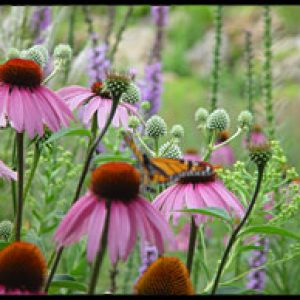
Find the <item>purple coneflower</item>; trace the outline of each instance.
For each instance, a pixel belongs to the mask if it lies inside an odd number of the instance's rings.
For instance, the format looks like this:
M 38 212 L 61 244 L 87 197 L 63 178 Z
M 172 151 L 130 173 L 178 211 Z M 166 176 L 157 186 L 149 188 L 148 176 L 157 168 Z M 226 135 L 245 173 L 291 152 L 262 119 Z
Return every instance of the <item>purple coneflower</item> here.
M 70 119 L 74 119 L 72 113 L 67 106 L 58 95 L 42 84 L 43 72 L 40 66 L 32 60 L 16 58 L 9 60 L 0 66 L 0 126 L 6 126 L 7 118 L 11 126 L 19 133 L 26 131 L 31 139 L 37 134 L 42 137 L 44 133 L 44 125 L 47 125 L 52 132 L 57 131 L 63 126 L 68 126 Z
M 55 234 L 54 239 L 58 242 L 58 246 L 64 246 L 72 244 L 80 240 L 83 235 L 87 234 L 88 238 L 87 245 L 87 258 L 89 262 L 93 262 L 99 247 L 99 242 L 103 232 L 104 223 L 106 215 L 106 200 L 110 202 L 110 215 L 108 231 L 108 244 L 109 256 L 112 264 L 114 264 L 120 259 L 125 261 L 132 250 L 135 244 L 138 234 L 141 236 L 141 247 L 145 247 L 147 242 L 157 247 L 160 254 L 164 251 L 164 241 L 174 242 L 174 236 L 168 224 L 160 213 L 146 200 L 139 195 L 140 179 L 140 174 L 134 167 L 127 163 L 121 162 L 110 162 L 100 166 L 93 171 L 91 183 L 89 191 L 74 204 L 61 222 Z
M 224 209 L 229 213 L 234 212 L 240 219 L 244 214 L 244 208 L 235 196 L 229 191 L 226 188 L 220 180 L 216 176 L 214 168 L 211 164 L 203 162 L 205 166 L 199 175 L 187 175 L 183 177 L 175 184 L 169 187 L 156 197 L 153 203 L 154 207 L 161 211 L 168 221 L 173 214 L 173 224 L 175 225 L 178 223 L 179 217 L 185 214 L 184 212 L 174 212 L 176 211 L 186 209 L 197 208 L 216 207 Z M 193 214 L 197 226 L 201 222 L 205 222 L 208 217 L 200 214 Z
M 58 95 L 64 99 L 71 110 L 78 108 L 80 108 L 81 111 L 79 116 L 81 120 L 85 125 L 85 126 L 89 126 L 91 120 L 94 114 L 97 113 L 98 128 L 99 127 L 100 131 L 104 126 L 111 109 L 113 102 L 110 95 L 106 92 L 102 92 L 102 88 L 103 86 L 102 82 L 95 82 L 90 89 L 76 85 L 63 88 L 57 91 Z M 134 106 L 124 102 L 120 102 L 117 108 L 114 116 L 112 122 L 112 126 L 117 127 L 123 127 L 128 130 L 130 130 L 128 126 L 128 118 L 130 114 L 136 114 L 137 110 Z

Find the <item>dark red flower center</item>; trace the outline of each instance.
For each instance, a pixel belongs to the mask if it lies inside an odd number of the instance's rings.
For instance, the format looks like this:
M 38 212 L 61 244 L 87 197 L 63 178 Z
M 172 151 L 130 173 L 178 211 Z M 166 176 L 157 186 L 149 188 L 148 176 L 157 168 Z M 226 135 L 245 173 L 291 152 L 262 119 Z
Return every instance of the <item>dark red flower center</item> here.
M 8 84 L 13 85 L 24 87 L 32 87 L 39 86 L 42 81 L 43 73 L 41 68 L 38 64 L 31 60 L 16 58 L 14 58 L 9 60 L 0 66 L 0 81 L 4 82 Z
M 196 154 L 194 155 L 198 154 L 198 151 L 196 149 L 192 148 L 187 148 L 185 152 L 187 154 Z
M 252 131 L 255 132 L 262 132 L 262 127 L 258 124 L 254 124 L 252 127 Z
M 178 183 L 183 184 L 207 182 L 214 181 L 216 177 L 216 174 L 212 165 L 206 162 L 194 162 L 194 166 L 191 169 L 191 170 L 182 175 L 178 182 Z
M 34 292 L 42 289 L 46 275 L 47 268 L 45 259 L 39 249 L 33 244 L 25 242 L 14 242 L 3 249 L 0 253 L 0 285 L 4 285 L 8 290 L 17 289 L 25 290 Z
M 96 81 L 91 87 L 91 91 L 97 95 L 103 97 L 101 98 L 111 99 L 111 96 L 109 91 L 103 91 L 103 87 L 104 87 L 103 83 L 100 81 Z
M 139 192 L 140 180 L 140 173 L 131 165 L 127 163 L 123 162 L 109 162 L 98 167 L 93 171 L 91 181 L 91 189 L 95 194 L 107 199 L 121 200 L 128 201 L 132 199 L 136 198 Z

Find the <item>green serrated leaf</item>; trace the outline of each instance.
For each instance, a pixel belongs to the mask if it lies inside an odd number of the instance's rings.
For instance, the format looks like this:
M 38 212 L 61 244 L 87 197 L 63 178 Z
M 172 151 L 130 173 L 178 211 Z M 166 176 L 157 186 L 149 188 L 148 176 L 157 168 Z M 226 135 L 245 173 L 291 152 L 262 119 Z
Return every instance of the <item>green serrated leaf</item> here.
M 207 207 L 209 208 L 193 209 L 187 209 L 179 210 L 177 211 L 184 212 L 197 213 L 212 216 L 221 219 L 227 222 L 231 222 L 231 218 L 230 217 L 226 211 L 220 208 L 214 207 Z
M 240 232 L 239 236 L 256 233 L 269 234 L 275 234 L 280 235 L 285 237 L 289 237 L 298 240 L 300 240 L 300 236 L 299 236 L 294 233 L 283 228 L 278 227 L 269 225 L 263 225 L 259 226 L 251 226 L 245 229 L 241 232 Z
M 90 131 L 88 129 L 82 128 L 64 128 L 59 131 L 51 135 L 51 136 L 46 142 L 46 144 L 48 144 L 56 140 L 66 136 L 85 136 L 90 137 L 91 135 Z

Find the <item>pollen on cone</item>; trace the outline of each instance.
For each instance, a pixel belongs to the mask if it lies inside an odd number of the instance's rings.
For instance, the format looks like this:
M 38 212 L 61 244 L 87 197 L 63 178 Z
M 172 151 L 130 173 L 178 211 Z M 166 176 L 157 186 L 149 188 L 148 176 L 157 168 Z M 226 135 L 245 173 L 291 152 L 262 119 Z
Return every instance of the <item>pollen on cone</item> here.
M 182 261 L 176 257 L 160 257 L 150 265 L 143 275 L 140 278 L 137 282 L 134 287 L 135 292 L 139 295 L 193 295 L 194 292 L 191 281 L 189 277 L 188 271 L 186 267 Z
M 33 244 L 26 242 L 14 242 L 3 249 L 0 253 L 0 285 L 6 286 L 6 289 L 21 289 L 31 291 L 41 291 L 46 275 L 47 268 L 45 259 L 42 254 L 40 250 Z

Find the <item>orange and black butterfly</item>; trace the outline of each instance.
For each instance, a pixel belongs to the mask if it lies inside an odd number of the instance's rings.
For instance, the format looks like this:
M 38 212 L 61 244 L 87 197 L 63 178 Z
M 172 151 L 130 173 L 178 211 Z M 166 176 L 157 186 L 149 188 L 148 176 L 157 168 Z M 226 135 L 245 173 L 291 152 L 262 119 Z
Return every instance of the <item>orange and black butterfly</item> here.
M 139 150 L 133 140 L 130 136 L 124 133 L 124 140 L 132 150 L 142 167 L 146 176 L 145 183 L 147 183 L 147 180 L 154 183 L 165 184 L 173 181 L 197 178 L 201 177 L 202 181 L 205 181 L 205 178 L 210 178 L 215 176 L 214 167 L 208 163 L 188 160 L 159 157 L 150 158 Z

